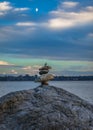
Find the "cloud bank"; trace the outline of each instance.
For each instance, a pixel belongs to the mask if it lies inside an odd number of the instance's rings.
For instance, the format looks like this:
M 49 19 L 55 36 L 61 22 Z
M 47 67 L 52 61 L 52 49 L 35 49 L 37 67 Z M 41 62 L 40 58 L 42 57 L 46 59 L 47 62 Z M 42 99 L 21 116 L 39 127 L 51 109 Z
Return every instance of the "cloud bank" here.
M 27 3 L 18 4 L 20 3 L 17 1 L 13 2 L 15 3 L 4 1 L 5 2 L 0 2 L 0 20 L 1 18 L 0 25 L 0 48 L 1 62 L 2 66 L 7 65 L 9 72 L 13 73 L 14 71 L 16 72 L 14 73 L 19 72 L 20 68 L 12 66 L 10 63 L 9 59 L 12 59 L 15 54 L 16 58 L 19 55 L 23 57 L 21 59 L 20 57 L 20 61 L 24 58 L 24 55 L 28 57 L 34 57 L 34 59 L 39 59 L 38 63 L 33 64 L 36 65 L 40 62 L 39 58 L 44 59 L 49 59 L 57 61 L 63 61 L 61 60 L 69 61 L 70 68 L 68 67 L 63 69 L 59 67 L 61 71 L 65 71 L 67 70 L 71 72 L 74 70 L 75 72 L 84 71 L 92 72 L 92 67 L 89 68 L 84 66 L 84 64 L 76 66 L 70 65 L 70 61 L 83 61 L 87 62 L 89 61 L 93 61 L 93 9 L 93 5 L 86 1 L 87 0 L 83 1 L 78 0 L 78 2 L 76 1 L 56 1 L 52 0 L 51 4 L 49 4 L 48 2 L 49 6 L 43 6 L 48 3 L 44 1 L 42 1 L 43 7 L 40 3 L 36 4 L 36 1 L 29 1 L 32 3 L 28 4 L 27 5 L 28 1 L 27 1 L 23 1 Z M 32 67 L 32 64 L 30 69 L 30 62 L 26 61 L 27 65 L 23 65 L 26 63 L 22 62 L 21 61 L 20 63 L 21 69 L 20 73 L 21 73 L 23 69 L 25 73 L 32 69 L 37 70 Z M 57 66 L 61 65 L 61 67 L 63 63 L 58 62 Z M 9 64 L 12 68 L 10 71 Z M 8 59 L 5 55 L 9 55 Z M 36 8 L 40 10 L 36 11 Z M 56 70 L 57 72 L 60 70 Z M 51 63 L 50 61 L 47 62 Z M 34 70 L 33 73 L 35 72 Z
M 15 12 L 26 11 L 30 9 L 26 7 L 20 8 L 13 7 L 11 3 L 6 1 L 2 2 L 0 2 L 0 16 L 3 16 L 9 13 Z

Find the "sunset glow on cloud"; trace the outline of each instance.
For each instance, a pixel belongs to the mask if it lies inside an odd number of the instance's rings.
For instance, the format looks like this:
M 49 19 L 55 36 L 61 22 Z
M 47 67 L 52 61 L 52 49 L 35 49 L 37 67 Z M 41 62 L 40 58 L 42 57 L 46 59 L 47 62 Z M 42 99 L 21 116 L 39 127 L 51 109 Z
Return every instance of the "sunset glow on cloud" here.
M 5 61 L 0 61 L 0 65 L 14 65 L 12 64 L 11 64 Z

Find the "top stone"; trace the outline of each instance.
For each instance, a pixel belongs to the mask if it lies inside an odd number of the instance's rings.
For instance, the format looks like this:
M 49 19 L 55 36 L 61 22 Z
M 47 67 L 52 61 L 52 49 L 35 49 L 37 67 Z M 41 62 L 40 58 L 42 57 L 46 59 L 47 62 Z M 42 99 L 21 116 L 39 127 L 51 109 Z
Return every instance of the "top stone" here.
M 46 74 L 50 71 L 48 70 L 53 68 L 52 67 L 47 65 L 47 63 L 45 63 L 44 66 L 39 69 L 39 74 L 42 75 L 42 74 Z

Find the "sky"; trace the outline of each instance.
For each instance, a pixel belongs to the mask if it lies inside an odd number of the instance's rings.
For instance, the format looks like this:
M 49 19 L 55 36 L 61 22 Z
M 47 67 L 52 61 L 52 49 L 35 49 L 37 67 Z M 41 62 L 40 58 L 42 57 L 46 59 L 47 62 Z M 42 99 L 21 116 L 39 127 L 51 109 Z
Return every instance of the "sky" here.
M 51 67 L 52 65 L 52 70 L 50 71 L 56 75 L 62 75 L 66 76 L 71 75 L 71 76 L 86 75 L 93 75 L 93 0 L 56 0 L 9 0 L 3 1 L 5 0 L 0 0 L 0 74 L 12 74 L 18 75 L 23 74 L 29 74 L 31 75 L 38 74 L 38 70 L 46 61 Z

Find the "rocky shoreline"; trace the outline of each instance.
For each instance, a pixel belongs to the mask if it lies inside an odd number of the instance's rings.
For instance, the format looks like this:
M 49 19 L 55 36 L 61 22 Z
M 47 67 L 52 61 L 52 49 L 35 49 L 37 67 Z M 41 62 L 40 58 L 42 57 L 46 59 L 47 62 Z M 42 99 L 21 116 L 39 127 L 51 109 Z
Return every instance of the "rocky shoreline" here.
M 42 85 L 44 86 L 40 86 L 34 89 L 26 90 L 21 91 L 13 92 L 4 96 L 0 98 L 0 130 L 93 130 L 93 105 L 92 105 L 78 97 L 60 88 L 54 87 L 55 86 Z

